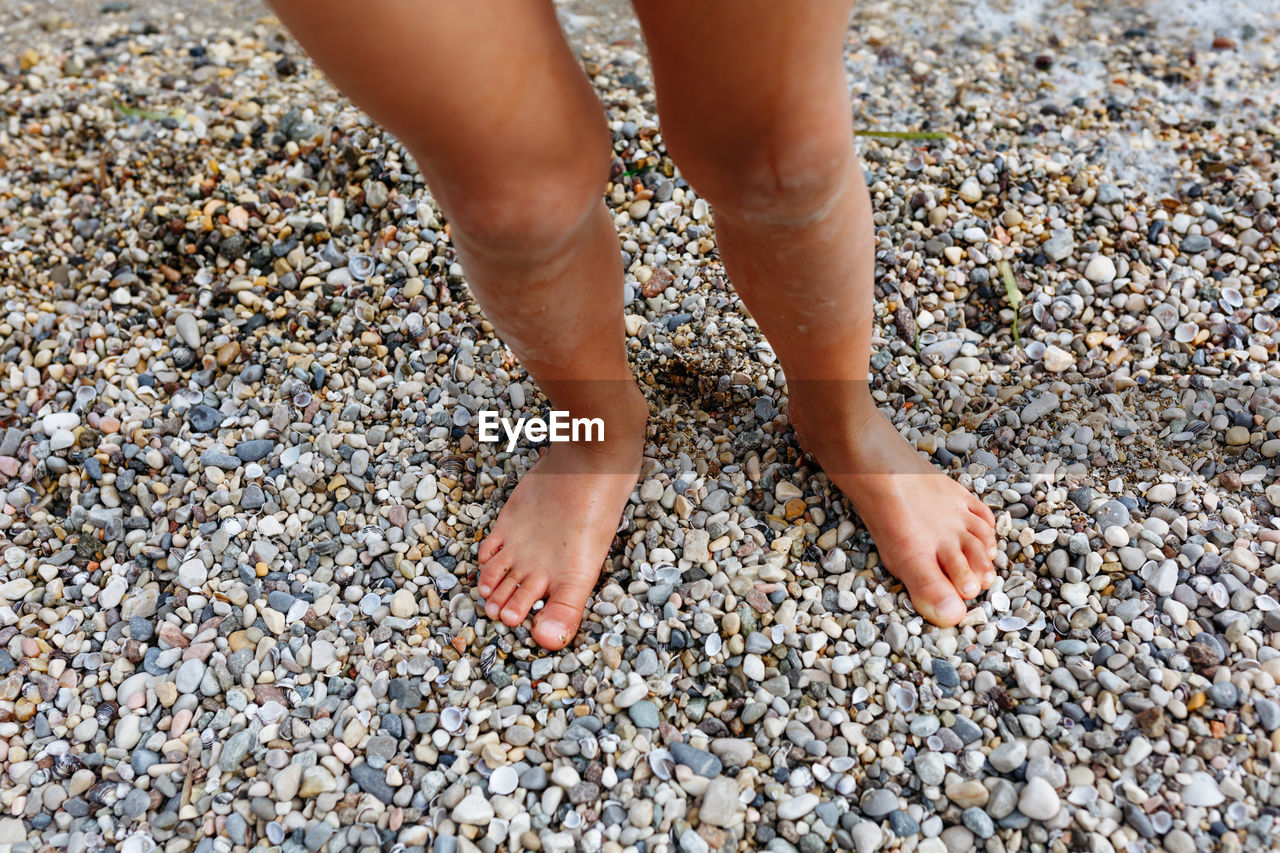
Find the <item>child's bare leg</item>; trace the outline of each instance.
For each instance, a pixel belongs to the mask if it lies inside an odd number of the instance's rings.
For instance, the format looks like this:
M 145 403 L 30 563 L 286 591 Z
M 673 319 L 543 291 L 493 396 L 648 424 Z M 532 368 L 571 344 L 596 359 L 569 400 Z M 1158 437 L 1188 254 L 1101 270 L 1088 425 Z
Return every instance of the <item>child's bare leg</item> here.
M 780 358 L 788 379 L 793 425 L 868 526 L 889 569 L 906 584 L 920 613 L 937 624 L 951 625 L 964 617 L 964 602 L 992 582 L 993 517 L 986 506 L 919 456 L 875 408 L 867 387 L 872 319 L 874 236 L 869 197 L 854 153 L 850 107 L 841 54 L 850 12 L 849 0 L 809 0 L 804 3 L 778 3 L 771 0 L 705 0 L 694 5 L 672 0 L 634 0 L 652 57 L 664 140 L 684 174 L 714 205 L 718 243 L 731 279 Z
M 575 633 L 638 474 L 647 407 L 632 378 L 625 355 L 620 255 L 615 232 L 601 197 L 609 159 L 608 135 L 599 103 L 561 35 L 550 2 L 475 0 L 458 4 L 407 0 L 272 0 L 273 9 L 341 90 L 409 147 L 450 223 L 471 287 L 486 314 L 558 410 L 605 420 L 605 442 L 594 444 L 557 443 L 516 488 L 480 549 L 480 590 L 489 616 L 517 626 L 540 598 L 548 601 L 534 622 L 534 637 L 547 648 L 562 648 Z

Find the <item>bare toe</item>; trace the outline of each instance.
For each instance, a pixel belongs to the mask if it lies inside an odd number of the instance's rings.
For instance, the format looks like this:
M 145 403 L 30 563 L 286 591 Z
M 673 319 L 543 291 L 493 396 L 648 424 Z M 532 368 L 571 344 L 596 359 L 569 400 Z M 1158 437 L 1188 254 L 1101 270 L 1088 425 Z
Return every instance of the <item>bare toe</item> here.
M 954 542 L 939 547 L 938 561 L 951 581 L 956 591 L 965 599 L 971 599 L 977 596 L 981 591 L 981 584 L 970 567 L 969 562 L 959 544 Z
M 498 619 L 502 609 L 518 588 L 525 573 L 517 571 L 507 572 L 492 594 L 486 597 L 485 611 L 490 619 Z
M 997 541 L 993 523 L 989 523 L 975 514 L 971 514 L 966 525 L 969 532 L 980 540 L 984 549 L 988 551 L 995 548 Z
M 995 576 L 988 550 L 980 538 L 971 534 L 967 534 L 962 537 L 961 547 L 970 569 L 974 576 L 978 578 L 984 589 L 988 588 L 994 581 Z
M 496 530 L 485 538 L 480 547 L 478 554 L 478 560 L 482 565 L 492 559 L 501 549 L 503 545 L 503 539 Z
M 963 618 L 967 611 L 954 586 L 935 562 L 921 560 L 900 575 L 910 594 L 917 611 L 929 621 L 941 627 L 949 627 L 956 624 Z
M 971 513 L 984 521 L 989 525 L 993 526 L 995 522 L 994 516 L 992 510 L 981 500 L 976 495 L 968 494 L 968 504 Z
M 526 578 L 502 608 L 501 613 L 501 620 L 510 627 L 515 627 L 523 621 L 536 601 L 544 595 L 547 587 L 546 576 L 540 572 Z
M 571 580 L 561 584 L 553 589 L 549 601 L 537 615 L 534 623 L 533 636 L 539 644 L 550 651 L 554 651 L 564 647 L 574 636 L 581 622 L 585 606 L 592 587 Z
M 497 588 L 503 578 L 510 570 L 513 560 L 511 553 L 503 551 L 482 566 L 477 586 L 478 590 L 482 597 L 488 599 L 493 591 Z

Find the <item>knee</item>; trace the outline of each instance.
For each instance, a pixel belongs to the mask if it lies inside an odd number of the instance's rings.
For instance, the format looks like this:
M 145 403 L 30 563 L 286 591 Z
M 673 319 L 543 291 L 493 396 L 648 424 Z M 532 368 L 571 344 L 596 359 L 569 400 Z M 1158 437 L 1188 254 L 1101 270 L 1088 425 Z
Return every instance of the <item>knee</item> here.
M 808 221 L 821 213 L 840 190 L 856 165 L 851 133 L 845 135 L 841 128 L 814 130 L 811 126 L 781 124 L 734 138 L 677 129 L 664 135 L 668 149 L 686 178 L 699 194 L 707 198 L 719 213 L 784 224 Z
M 456 242 L 463 251 L 495 261 L 526 263 L 555 255 L 571 244 L 601 201 L 609 166 L 608 146 L 598 146 L 596 151 L 582 151 L 580 142 L 548 157 L 523 160 L 518 156 L 481 170 L 474 181 L 457 183 L 444 206 Z

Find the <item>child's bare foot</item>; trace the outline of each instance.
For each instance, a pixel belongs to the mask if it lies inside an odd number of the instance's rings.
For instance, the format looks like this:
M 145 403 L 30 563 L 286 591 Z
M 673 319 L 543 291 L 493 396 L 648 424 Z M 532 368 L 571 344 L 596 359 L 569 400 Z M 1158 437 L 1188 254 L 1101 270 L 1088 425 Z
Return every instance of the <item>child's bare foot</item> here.
M 537 601 L 545 598 L 547 603 L 533 619 L 533 637 L 541 646 L 553 651 L 564 647 L 574 637 L 617 530 L 623 508 L 635 486 L 640 469 L 647 405 L 636 391 L 636 400 L 623 407 L 625 413 L 605 418 L 605 443 L 556 443 L 522 479 L 506 503 L 479 551 L 481 570 L 477 589 L 486 600 L 485 614 L 513 627 L 521 623 Z
M 869 530 L 886 567 L 907 586 L 918 613 L 941 627 L 956 625 L 968 611 L 962 599 L 972 599 L 996 580 L 991 558 L 996 547 L 992 511 L 974 495 L 925 461 L 868 399 L 844 409 L 829 399 L 800 403 L 793 394 L 790 415 L 798 437 L 848 499 Z

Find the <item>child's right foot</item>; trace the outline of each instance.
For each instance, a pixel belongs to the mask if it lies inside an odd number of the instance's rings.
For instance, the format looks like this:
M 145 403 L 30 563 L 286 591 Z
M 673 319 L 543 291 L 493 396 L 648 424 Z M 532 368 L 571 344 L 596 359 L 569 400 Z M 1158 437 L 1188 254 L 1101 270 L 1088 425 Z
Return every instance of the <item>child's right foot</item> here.
M 547 603 L 533 618 L 533 637 L 542 647 L 553 651 L 563 648 L 575 635 L 612 543 L 623 510 L 635 486 L 639 474 L 648 408 L 637 389 L 634 398 L 605 420 L 605 442 L 595 443 L 556 443 L 521 480 L 506 503 L 479 551 L 481 570 L 478 586 L 488 617 L 513 627 L 522 623 L 536 602 L 545 598 Z
M 822 399 L 808 406 L 792 401 L 791 421 L 806 450 L 816 458 L 832 481 L 841 489 L 867 527 L 888 570 L 906 585 L 917 611 L 932 623 L 945 627 L 959 623 L 968 611 L 963 599 L 973 599 L 996 580 L 991 558 L 996 546 L 992 511 L 971 492 L 933 467 L 900 434 L 871 401 L 836 400 L 835 383 Z

